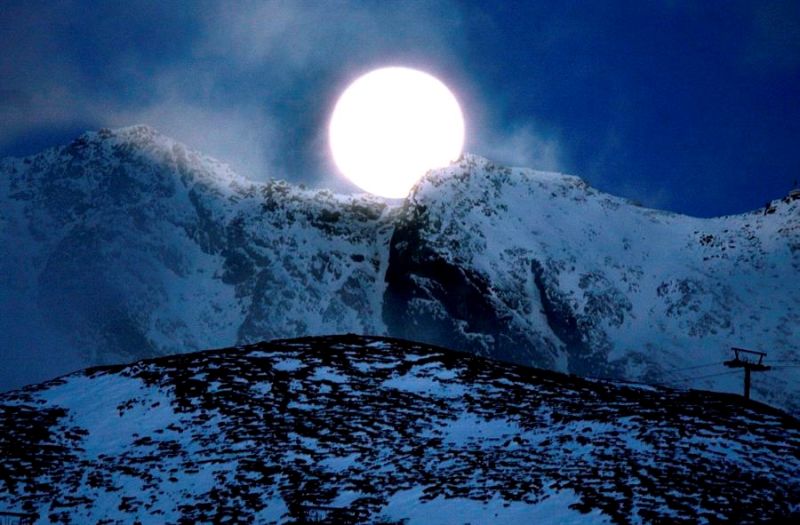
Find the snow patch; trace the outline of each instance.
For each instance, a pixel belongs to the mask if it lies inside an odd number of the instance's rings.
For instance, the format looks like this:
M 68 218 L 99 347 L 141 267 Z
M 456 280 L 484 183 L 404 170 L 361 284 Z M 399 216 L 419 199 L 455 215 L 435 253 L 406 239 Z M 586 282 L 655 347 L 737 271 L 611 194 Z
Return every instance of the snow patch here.
M 538 503 L 532 504 L 495 498 L 486 502 L 462 498 L 448 498 L 438 497 L 432 500 L 424 500 L 424 487 L 416 487 L 411 489 L 400 491 L 391 496 L 381 513 L 393 520 L 408 520 L 406 525 L 427 525 L 473 523 L 477 524 L 500 523 L 511 525 L 549 524 L 572 525 L 599 525 L 612 523 L 610 519 L 596 510 L 584 515 L 569 506 L 580 502 L 580 498 L 570 490 L 561 491 L 550 495 Z

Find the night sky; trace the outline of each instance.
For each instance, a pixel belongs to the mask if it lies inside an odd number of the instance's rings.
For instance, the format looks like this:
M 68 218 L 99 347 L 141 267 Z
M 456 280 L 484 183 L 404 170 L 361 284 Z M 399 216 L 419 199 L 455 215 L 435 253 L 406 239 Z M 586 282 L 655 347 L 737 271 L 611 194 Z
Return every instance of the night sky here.
M 336 175 L 327 150 L 326 125 L 338 94 L 359 74 L 380 66 L 397 65 L 420 68 L 441 78 L 460 98 L 467 121 L 467 150 L 504 163 L 577 174 L 601 190 L 641 201 L 645 205 L 701 216 L 744 212 L 784 195 L 800 175 L 800 2 L 677 2 L 358 2 L 42 2 L 5 0 L 0 8 L 0 156 L 32 154 L 48 146 L 64 144 L 84 130 L 144 123 L 222 160 L 252 179 L 280 178 L 341 191 L 355 191 Z

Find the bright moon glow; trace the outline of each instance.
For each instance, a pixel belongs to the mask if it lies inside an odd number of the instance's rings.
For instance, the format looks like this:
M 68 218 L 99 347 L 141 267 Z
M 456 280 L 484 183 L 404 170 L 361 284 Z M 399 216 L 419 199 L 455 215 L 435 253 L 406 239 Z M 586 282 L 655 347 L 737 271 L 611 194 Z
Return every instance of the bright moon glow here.
M 427 73 L 408 68 L 390 67 L 375 70 L 360 77 L 347 88 L 337 102 L 329 125 L 329 139 L 334 161 L 341 172 L 355 184 L 365 191 L 385 197 L 400 198 L 407 196 L 410 189 L 428 170 L 445 166 L 460 156 L 464 142 L 464 120 L 457 99 L 442 82 Z

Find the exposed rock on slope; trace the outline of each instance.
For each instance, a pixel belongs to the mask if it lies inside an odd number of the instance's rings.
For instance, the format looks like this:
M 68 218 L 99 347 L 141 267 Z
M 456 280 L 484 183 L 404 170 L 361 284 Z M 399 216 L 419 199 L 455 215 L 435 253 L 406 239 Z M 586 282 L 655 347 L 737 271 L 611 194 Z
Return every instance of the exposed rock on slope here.
M 473 155 L 425 177 L 402 205 L 390 206 L 376 198 L 336 196 L 326 191 L 307 191 L 283 182 L 254 183 L 237 176 L 226 167 L 144 127 L 86 134 L 70 145 L 29 158 L 0 161 L 0 242 L 7 249 L 0 261 L 0 339 L 6 362 L 22 361 L 32 347 L 59 354 L 70 348 L 83 354 L 85 363 L 98 364 L 273 338 L 348 332 L 386 334 L 461 348 L 478 354 L 558 370 L 732 391 L 740 390 L 740 376 L 721 367 L 732 344 L 764 350 L 783 364 L 800 362 L 800 294 L 792 284 L 800 268 L 800 200 L 776 201 L 770 215 L 760 212 L 712 219 L 697 219 L 643 208 L 593 189 L 574 176 L 500 167 Z M 753 381 L 756 398 L 799 412 L 800 368 L 777 368 Z M 10 372 L 0 372 L 0 384 L 11 384 Z
M 39 514 L 40 521 L 102 523 L 230 521 L 295 522 L 313 515 L 335 521 L 526 523 L 753 522 L 785 516 L 800 508 L 800 422 L 776 410 L 729 395 L 593 381 L 484 359 L 429 346 L 387 339 L 346 336 L 292 340 L 159 358 L 130 365 L 94 369 L 0 396 L 0 506 Z

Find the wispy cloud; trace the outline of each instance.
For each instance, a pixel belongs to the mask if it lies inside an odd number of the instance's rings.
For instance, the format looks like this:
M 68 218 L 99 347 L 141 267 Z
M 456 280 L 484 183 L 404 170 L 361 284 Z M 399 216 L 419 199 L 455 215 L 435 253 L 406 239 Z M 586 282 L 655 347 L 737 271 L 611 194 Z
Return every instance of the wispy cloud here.
M 556 137 L 550 136 L 540 131 L 532 124 L 528 123 L 509 130 L 490 130 L 488 136 L 479 141 L 475 146 L 481 148 L 481 154 L 495 161 L 508 165 L 533 168 L 546 171 L 559 171 L 564 169 L 563 153 Z
M 483 123 L 493 122 L 490 108 L 475 85 L 454 85 L 470 82 L 461 66 L 466 37 L 460 7 L 448 0 L 393 2 L 194 2 L 147 6 L 137 11 L 106 6 L 97 16 L 83 16 L 86 6 L 78 2 L 30 6 L 22 2 L 9 6 L 0 25 L 0 73 L 5 81 L 0 95 L 0 148 L 35 129 L 80 124 L 115 127 L 143 123 L 231 164 L 239 172 L 253 178 L 277 177 L 348 190 L 332 173 L 325 134 L 328 116 L 339 92 L 357 75 L 374 67 L 397 64 L 426 69 L 471 95 L 466 110 L 470 121 L 470 113 L 488 115 Z M 501 124 L 472 128 L 471 150 L 502 162 L 558 170 L 560 153 L 556 139 L 542 135 L 534 124 L 522 122 L 508 132 Z
M 271 167 L 277 165 L 276 153 L 267 146 L 276 142 L 275 122 L 257 108 L 238 108 L 218 109 L 194 104 L 180 96 L 161 98 L 153 104 L 133 109 L 112 110 L 103 115 L 103 119 L 113 127 L 119 127 L 141 123 L 154 127 L 164 134 L 185 143 L 207 155 L 223 160 L 240 174 L 252 179 L 261 180 L 278 175 Z

